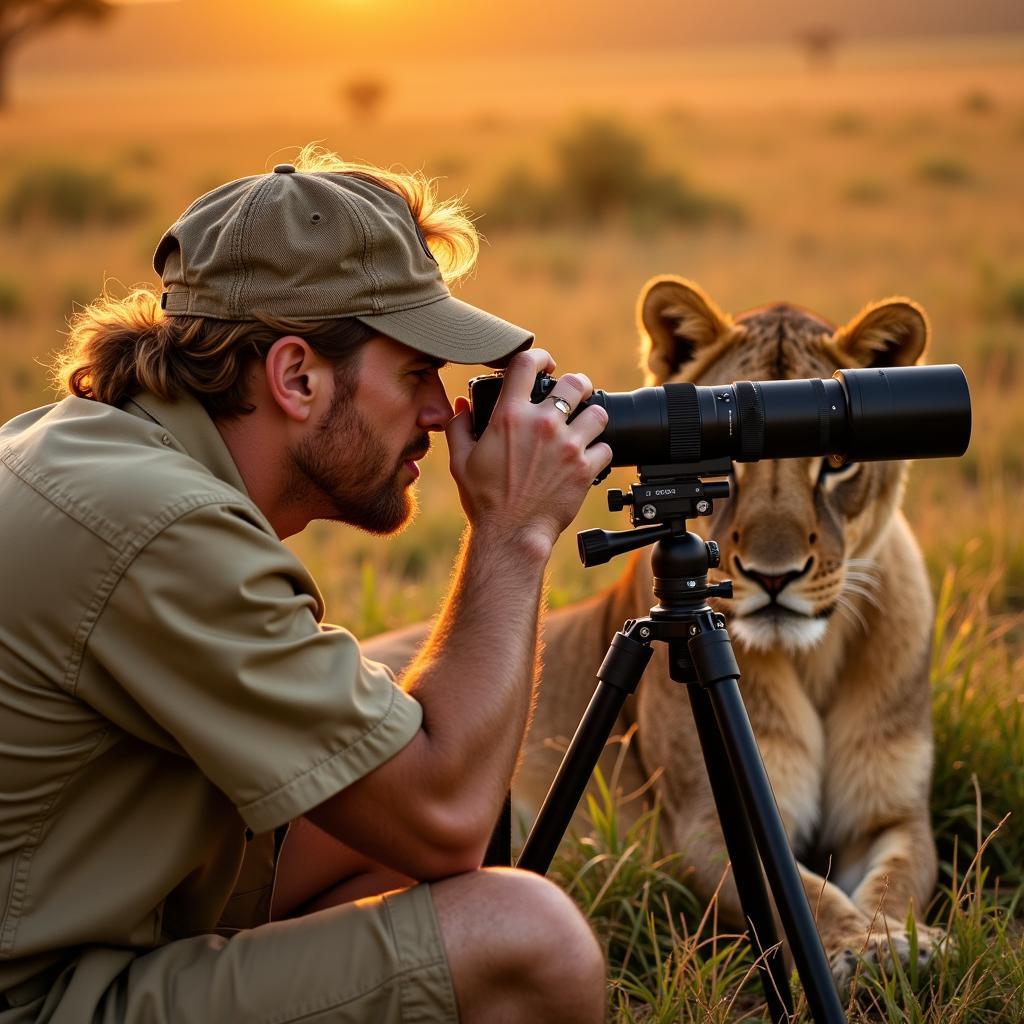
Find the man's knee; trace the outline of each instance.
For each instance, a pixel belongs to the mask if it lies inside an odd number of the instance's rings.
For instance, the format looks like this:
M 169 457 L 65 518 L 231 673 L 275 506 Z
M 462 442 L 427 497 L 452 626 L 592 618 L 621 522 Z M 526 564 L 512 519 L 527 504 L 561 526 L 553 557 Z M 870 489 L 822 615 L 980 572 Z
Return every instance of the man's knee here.
M 538 874 L 506 869 L 486 869 L 430 885 L 454 983 L 464 1010 L 467 1003 L 483 995 L 485 988 L 499 991 L 507 985 L 525 999 L 552 1000 L 544 1009 L 556 1010 L 554 1003 L 572 1003 L 573 1012 L 562 1020 L 599 1020 L 603 1012 L 605 967 L 602 952 L 585 918 L 565 893 Z

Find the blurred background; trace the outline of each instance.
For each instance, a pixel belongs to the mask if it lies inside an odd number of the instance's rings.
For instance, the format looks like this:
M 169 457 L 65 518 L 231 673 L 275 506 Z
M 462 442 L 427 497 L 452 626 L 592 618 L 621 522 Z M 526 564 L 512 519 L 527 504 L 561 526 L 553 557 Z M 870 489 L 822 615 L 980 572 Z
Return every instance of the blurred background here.
M 677 273 L 698 281 L 728 312 L 788 299 L 841 324 L 871 300 L 902 293 L 925 305 L 935 332 L 930 361 L 961 361 L 972 383 L 977 421 L 971 452 L 961 461 L 915 466 L 907 503 L 937 586 L 953 566 L 959 592 L 980 593 L 1018 638 L 1024 595 L 1021 483 L 1024 472 L 1024 8 L 1018 0 L 978 0 L 974 3 L 804 0 L 757 2 L 570 0 L 502 5 L 416 0 L 0 0 L 0 420 L 52 399 L 46 366 L 77 303 L 154 278 L 149 259 L 160 233 L 193 198 L 224 180 L 266 170 L 314 140 L 346 157 L 437 175 L 441 194 L 464 194 L 486 239 L 477 271 L 456 293 L 533 329 L 564 369 L 582 369 L 607 390 L 640 386 L 634 307 L 641 286 L 654 273 Z M 431 615 L 443 591 L 462 523 L 441 440 L 425 466 L 422 515 L 396 542 L 318 523 L 293 543 L 323 585 L 330 618 L 364 635 Z M 557 552 L 551 579 L 551 603 L 566 604 L 616 577 L 619 565 L 583 571 L 570 534 Z M 581 527 L 613 524 L 595 491 L 579 520 Z M 449 372 L 450 392 L 462 392 L 467 371 Z
M 925 306 L 934 332 L 929 361 L 962 363 L 971 383 L 976 427 L 966 458 L 914 464 L 904 506 L 924 550 L 938 604 L 932 673 L 937 746 L 932 809 L 946 884 L 954 890 L 973 852 L 1008 813 L 970 889 L 986 892 L 954 946 L 974 965 L 949 975 L 933 1016 L 893 1011 L 892 1020 L 1018 1022 L 1022 1015 L 1021 898 L 1024 892 L 1024 395 L 1024 4 L 1019 0 L 773 0 L 576 0 L 473 3 L 462 0 L 0 0 L 0 421 L 53 399 L 47 369 L 73 311 L 99 294 L 155 281 L 150 256 L 161 233 L 196 196 L 231 178 L 266 171 L 314 140 L 345 157 L 436 175 L 442 195 L 464 195 L 486 240 L 477 269 L 456 294 L 533 329 L 564 370 L 579 369 L 609 391 L 641 386 L 634 307 L 642 285 L 654 274 L 675 273 L 696 280 L 728 312 L 789 300 L 841 325 L 871 300 L 905 294 Z M 400 537 L 384 540 L 321 522 L 290 541 L 325 592 L 327 616 L 363 637 L 433 615 L 442 597 L 464 521 L 438 439 L 420 482 L 422 513 Z M 637 893 L 661 892 L 659 861 L 643 847 L 639 875 L 623 869 L 614 835 L 609 870 L 621 883 L 582 903 L 595 920 L 612 904 L 634 946 Z M 563 606 L 613 581 L 623 566 L 579 567 L 573 531 L 562 538 L 551 565 L 549 602 Z M 599 488 L 591 494 L 576 525 L 622 528 Z M 648 978 L 672 963 L 672 916 L 651 943 Z M 577 884 L 598 858 L 591 843 L 568 857 L 563 880 Z M 463 393 L 471 367 L 445 371 L 451 394 Z M 980 1017 L 962 1011 L 963 991 L 982 1009 Z M 617 470 L 607 484 L 626 487 L 631 476 Z

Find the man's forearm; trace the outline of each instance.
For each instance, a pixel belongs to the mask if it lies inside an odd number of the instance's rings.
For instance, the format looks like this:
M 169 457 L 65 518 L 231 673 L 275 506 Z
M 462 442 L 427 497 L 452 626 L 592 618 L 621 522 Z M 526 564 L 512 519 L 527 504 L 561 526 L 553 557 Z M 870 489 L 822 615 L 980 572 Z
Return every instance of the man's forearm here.
M 423 705 L 423 730 L 430 742 L 433 783 L 443 791 L 441 795 L 461 805 L 470 804 L 496 816 L 509 785 L 532 708 L 538 655 L 538 615 L 548 551 L 526 542 L 467 529 L 457 563 L 451 590 L 431 635 L 402 679 L 403 687 Z

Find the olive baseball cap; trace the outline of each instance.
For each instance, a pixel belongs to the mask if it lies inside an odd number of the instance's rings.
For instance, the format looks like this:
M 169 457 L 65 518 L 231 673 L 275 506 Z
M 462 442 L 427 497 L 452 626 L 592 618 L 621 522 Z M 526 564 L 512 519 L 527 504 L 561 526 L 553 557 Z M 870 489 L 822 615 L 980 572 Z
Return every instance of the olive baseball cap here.
M 424 353 L 456 363 L 504 363 L 511 354 L 532 344 L 533 333 L 452 297 L 405 198 L 363 177 L 333 172 L 300 173 L 292 164 L 279 164 L 270 173 L 242 178 L 223 185 L 195 200 L 165 233 L 155 251 L 153 264 L 163 283 L 162 308 L 169 316 L 199 316 L 232 321 L 256 320 L 255 314 L 314 320 L 351 318 Z

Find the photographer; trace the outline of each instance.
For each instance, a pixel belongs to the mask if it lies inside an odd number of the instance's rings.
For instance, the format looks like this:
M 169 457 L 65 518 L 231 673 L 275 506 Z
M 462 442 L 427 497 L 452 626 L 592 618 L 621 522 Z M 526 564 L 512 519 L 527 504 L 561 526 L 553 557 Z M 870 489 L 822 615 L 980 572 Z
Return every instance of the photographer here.
M 59 372 L 70 396 L 0 427 L 0 895 L 0 1021 L 603 1021 L 605 965 L 589 927 L 565 895 L 538 875 L 479 868 L 527 727 L 537 660 L 537 618 L 549 552 L 612 453 L 596 439 L 608 415 L 596 405 L 567 425 L 567 416 L 593 389 L 584 375 L 565 375 L 544 403 L 528 401 L 535 375 L 555 366 L 527 332 L 450 297 L 434 253 L 452 278 L 476 259 L 476 232 L 453 204 L 439 205 L 423 178 L 345 165 L 330 155 L 304 151 L 298 164 L 226 184 L 195 201 L 162 238 L 154 258 L 164 291 L 98 301 L 77 315 Z M 398 684 L 384 667 L 362 659 L 352 634 L 321 622 L 323 606 L 314 581 L 281 541 L 316 519 L 337 520 L 381 535 L 397 532 L 413 515 L 417 461 L 443 429 L 467 524 L 450 591 L 427 643 Z M 485 437 L 474 442 L 464 398 L 451 407 L 437 372 L 446 362 L 498 364 L 508 361 L 505 384 Z

